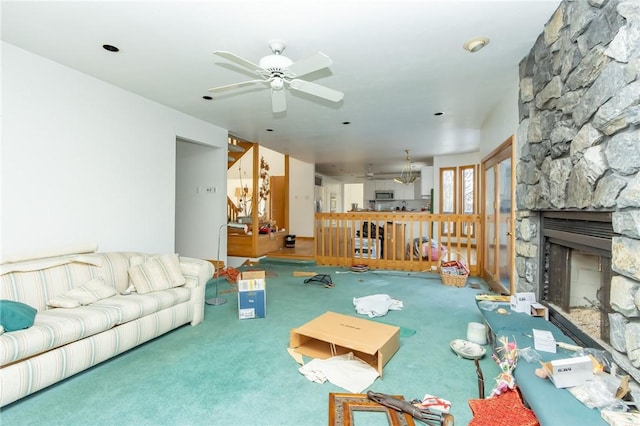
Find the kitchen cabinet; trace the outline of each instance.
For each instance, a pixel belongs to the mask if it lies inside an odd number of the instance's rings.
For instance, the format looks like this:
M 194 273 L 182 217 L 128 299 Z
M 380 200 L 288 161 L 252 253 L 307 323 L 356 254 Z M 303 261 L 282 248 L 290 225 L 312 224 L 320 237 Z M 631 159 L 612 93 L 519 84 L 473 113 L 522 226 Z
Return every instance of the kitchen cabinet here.
M 394 191 L 394 197 L 393 201 L 412 200 L 420 200 L 422 196 L 421 188 L 419 180 L 414 183 L 407 185 L 395 182 L 393 179 L 387 179 L 383 180 L 368 180 L 363 183 L 363 194 L 366 206 L 368 202 L 375 200 L 375 191 Z

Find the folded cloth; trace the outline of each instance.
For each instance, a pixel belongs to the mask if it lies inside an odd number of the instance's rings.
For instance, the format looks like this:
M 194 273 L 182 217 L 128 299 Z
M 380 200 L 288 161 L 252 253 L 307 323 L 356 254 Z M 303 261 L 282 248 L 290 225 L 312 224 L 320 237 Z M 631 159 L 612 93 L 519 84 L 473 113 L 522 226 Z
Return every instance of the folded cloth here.
M 387 315 L 388 310 L 400 310 L 404 307 L 402 301 L 396 299 L 392 299 L 388 294 L 377 294 L 353 299 L 353 303 L 357 313 L 369 315 L 369 318 Z
M 0 264 L 21 262 L 31 260 L 35 260 L 55 257 L 76 254 L 80 254 L 93 253 L 97 251 L 98 247 L 97 243 L 82 243 L 78 244 L 61 247 L 46 249 L 42 249 L 18 253 L 11 255 L 3 253 L 0 260 Z
M 14 263 L 0 264 L 0 275 L 3 275 L 14 272 L 25 272 L 36 271 L 72 263 L 83 263 L 96 266 L 102 266 L 102 258 L 94 254 L 74 254 L 76 255 L 71 255 L 48 258 L 30 260 Z
M 374 382 L 379 375 L 376 369 L 375 369 L 349 352 L 345 355 L 335 356 L 324 360 L 320 359 L 314 359 L 303 366 L 299 368 L 299 372 L 312 381 L 319 383 L 323 383 L 328 380 L 335 385 L 347 390 L 352 393 L 360 393 Z

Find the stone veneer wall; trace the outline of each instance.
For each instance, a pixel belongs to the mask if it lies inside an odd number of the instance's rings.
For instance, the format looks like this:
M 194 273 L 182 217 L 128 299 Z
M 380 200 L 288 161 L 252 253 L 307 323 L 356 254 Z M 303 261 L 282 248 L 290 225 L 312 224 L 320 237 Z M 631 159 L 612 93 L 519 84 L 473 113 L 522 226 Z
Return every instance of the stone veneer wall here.
M 616 234 L 612 242 L 612 258 L 611 305 L 615 313 L 610 314 L 612 355 L 618 364 L 640 383 L 640 127 L 640 2 L 616 0 L 564 0 L 550 19 L 529 54 L 520 64 L 520 123 L 518 134 L 516 253 L 517 291 L 538 291 L 541 284 L 539 210 L 607 211 L 612 212 L 613 227 Z

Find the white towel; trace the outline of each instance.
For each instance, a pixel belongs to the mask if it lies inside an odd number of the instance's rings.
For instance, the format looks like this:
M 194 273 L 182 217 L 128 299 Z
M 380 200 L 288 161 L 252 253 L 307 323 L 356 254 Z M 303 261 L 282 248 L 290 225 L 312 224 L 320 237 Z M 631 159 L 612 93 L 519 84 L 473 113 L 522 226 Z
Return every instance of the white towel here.
M 320 359 L 314 359 L 303 366 L 299 368 L 299 372 L 312 381 L 319 383 L 323 383 L 328 380 L 335 385 L 347 390 L 352 393 L 361 393 L 373 383 L 379 375 L 376 369 L 375 369 L 349 352 L 348 354 L 332 357 L 324 360 Z
M 396 299 L 392 299 L 388 294 L 377 294 L 353 299 L 353 303 L 358 314 L 367 314 L 370 318 L 375 317 L 387 315 L 388 310 L 400 310 L 404 307 L 402 301 Z

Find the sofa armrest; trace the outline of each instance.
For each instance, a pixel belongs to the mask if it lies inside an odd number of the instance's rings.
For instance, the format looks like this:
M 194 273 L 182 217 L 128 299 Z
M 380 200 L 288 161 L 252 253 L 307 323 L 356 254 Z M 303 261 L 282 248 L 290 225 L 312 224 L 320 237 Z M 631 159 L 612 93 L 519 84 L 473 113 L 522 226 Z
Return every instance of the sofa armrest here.
M 180 257 L 180 265 L 181 271 L 185 279 L 185 287 L 191 289 L 191 296 L 190 300 L 193 310 L 193 317 L 191 323 L 192 327 L 202 322 L 204 318 L 204 307 L 206 284 L 213 275 L 214 271 L 213 265 L 209 262 L 204 260 L 186 257 Z

